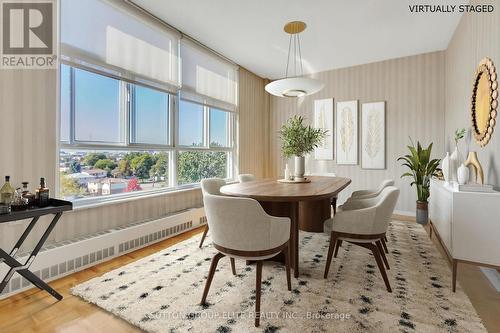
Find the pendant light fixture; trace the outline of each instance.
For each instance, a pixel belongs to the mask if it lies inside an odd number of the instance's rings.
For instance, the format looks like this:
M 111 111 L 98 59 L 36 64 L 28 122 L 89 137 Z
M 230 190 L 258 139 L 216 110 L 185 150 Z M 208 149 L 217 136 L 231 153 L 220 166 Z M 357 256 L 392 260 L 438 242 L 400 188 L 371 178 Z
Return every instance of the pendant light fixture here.
M 301 55 L 300 40 L 299 34 L 305 30 L 306 23 L 299 21 L 288 22 L 284 27 L 284 31 L 290 35 L 289 46 L 285 78 L 273 81 L 265 86 L 265 90 L 271 94 L 280 97 L 299 97 L 313 94 L 321 90 L 324 86 L 324 84 L 318 80 L 303 77 L 303 68 Z M 293 65 L 293 76 L 288 77 L 290 66 Z M 292 65 L 290 62 L 290 57 L 292 50 L 293 47 L 293 54 Z M 296 76 L 299 69 L 300 76 Z

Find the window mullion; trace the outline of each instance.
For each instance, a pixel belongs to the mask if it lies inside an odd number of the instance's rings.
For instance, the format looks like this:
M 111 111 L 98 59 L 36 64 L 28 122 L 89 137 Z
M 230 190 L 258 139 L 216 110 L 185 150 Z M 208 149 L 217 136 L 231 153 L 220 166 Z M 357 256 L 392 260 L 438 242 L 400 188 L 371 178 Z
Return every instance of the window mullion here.
M 70 66 L 70 112 L 69 137 L 69 141 L 72 145 L 75 141 L 75 123 L 76 125 L 75 118 L 75 81 L 74 68 Z
M 204 122 L 203 120 L 204 128 L 204 144 L 203 146 L 207 148 L 210 148 L 211 143 L 210 140 L 210 109 L 208 106 L 204 106 Z
M 122 90 L 124 93 L 124 98 L 122 98 L 122 103 L 124 111 L 123 110 L 124 120 L 124 128 L 121 130 L 124 134 L 124 141 L 126 146 L 128 146 L 134 141 L 135 143 L 135 132 L 134 128 L 135 116 L 134 117 L 135 112 L 134 107 L 132 102 L 133 98 L 132 89 L 131 85 L 122 81 L 123 86 Z

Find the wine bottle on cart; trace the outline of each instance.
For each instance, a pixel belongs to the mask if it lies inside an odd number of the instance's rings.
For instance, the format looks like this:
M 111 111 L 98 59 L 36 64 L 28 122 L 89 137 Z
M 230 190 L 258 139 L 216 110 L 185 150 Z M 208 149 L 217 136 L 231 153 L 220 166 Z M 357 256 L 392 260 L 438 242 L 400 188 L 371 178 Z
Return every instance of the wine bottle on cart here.
M 10 206 L 11 203 L 14 197 L 14 188 L 11 186 L 10 181 L 10 176 L 5 176 L 5 182 L 4 184 L 0 190 L 0 203 L 4 204 L 5 205 Z
M 45 182 L 45 178 L 41 177 L 43 178 L 40 178 L 40 187 L 37 189 L 35 194 L 37 206 L 41 208 L 45 207 L 49 205 L 49 190 L 50 189 L 46 188 Z

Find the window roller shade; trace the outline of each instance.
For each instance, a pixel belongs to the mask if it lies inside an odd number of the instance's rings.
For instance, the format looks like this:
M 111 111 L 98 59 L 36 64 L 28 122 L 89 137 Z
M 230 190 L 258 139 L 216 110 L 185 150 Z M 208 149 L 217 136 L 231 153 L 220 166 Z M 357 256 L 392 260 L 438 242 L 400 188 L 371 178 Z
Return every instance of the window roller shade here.
M 71 62 L 82 64 L 88 63 L 96 66 L 100 66 L 114 74 L 136 82 L 151 82 L 156 85 L 160 84 L 166 89 L 174 93 L 180 88 L 179 41 L 180 35 L 176 32 L 167 28 L 129 6 L 118 1 L 98 0 L 61 0 L 61 53 L 63 57 Z
M 238 67 L 216 55 L 188 39 L 184 38 L 181 40 L 182 86 L 181 97 L 184 99 L 231 111 L 236 111 L 238 86 Z

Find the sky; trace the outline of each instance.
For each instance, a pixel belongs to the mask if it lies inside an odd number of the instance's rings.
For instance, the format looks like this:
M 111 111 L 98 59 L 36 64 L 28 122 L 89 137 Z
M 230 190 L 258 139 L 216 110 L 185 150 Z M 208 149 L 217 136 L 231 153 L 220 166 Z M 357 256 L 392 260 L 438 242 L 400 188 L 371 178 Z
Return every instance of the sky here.
M 75 135 L 77 140 L 85 141 L 120 142 L 121 138 L 120 128 L 121 116 L 119 111 L 120 99 L 119 81 L 114 79 L 75 68 Z M 167 114 L 168 102 L 168 94 L 144 87 L 136 86 L 135 113 L 135 142 L 149 144 L 166 144 L 168 136 L 168 118 Z M 197 104 L 181 101 L 179 119 L 179 145 L 198 145 L 202 143 L 203 135 L 203 107 Z M 68 66 L 62 65 L 61 72 L 61 141 L 68 141 L 69 137 L 70 83 L 70 71 Z M 227 113 L 216 109 L 211 109 L 210 116 L 210 141 L 226 145 L 226 131 Z

